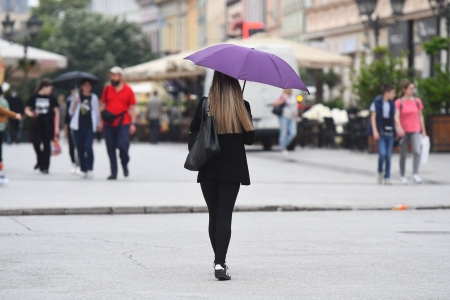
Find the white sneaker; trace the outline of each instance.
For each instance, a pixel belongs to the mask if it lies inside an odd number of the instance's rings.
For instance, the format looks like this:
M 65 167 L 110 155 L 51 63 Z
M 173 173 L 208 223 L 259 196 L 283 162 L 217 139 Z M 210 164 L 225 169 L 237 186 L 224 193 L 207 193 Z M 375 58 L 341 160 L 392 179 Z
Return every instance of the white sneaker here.
M 82 175 L 83 171 L 82 173 L 80 167 L 76 167 L 76 169 L 75 174 L 78 175 Z
M 384 184 L 387 185 L 392 185 L 392 183 L 390 179 L 388 178 L 387 177 L 384 181 Z
M 72 164 L 72 166 L 70 170 L 71 175 L 72 174 L 76 174 L 77 168 L 76 164 Z
M 382 184 L 383 176 L 383 174 L 382 173 L 378 173 L 377 176 L 377 182 L 378 184 Z
M 414 174 L 413 177 L 414 182 L 417 183 L 421 183 L 424 181 L 420 178 L 418 174 Z
M 86 172 L 80 172 L 80 176 L 83 180 L 84 179 L 88 178 L 88 173 Z
M 287 157 L 289 154 L 287 150 L 285 149 L 283 149 L 282 152 L 281 152 L 284 157 Z
M 401 179 L 401 183 L 404 184 L 408 184 L 409 183 L 407 178 L 406 177 L 402 177 Z
M 93 172 L 92 171 L 88 171 L 87 173 L 87 177 L 88 179 L 92 179 L 93 177 Z

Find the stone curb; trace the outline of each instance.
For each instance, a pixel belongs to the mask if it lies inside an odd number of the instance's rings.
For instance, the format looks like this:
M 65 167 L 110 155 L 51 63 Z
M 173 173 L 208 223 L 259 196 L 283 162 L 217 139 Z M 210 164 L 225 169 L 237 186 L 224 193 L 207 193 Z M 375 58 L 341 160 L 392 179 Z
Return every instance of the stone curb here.
M 36 208 L 14 209 L 0 209 L 0 216 L 15 216 L 48 215 L 113 215 L 136 214 L 163 214 L 186 213 L 208 213 L 207 206 L 154 206 L 136 207 L 91 207 L 69 208 Z M 282 205 L 280 206 L 236 206 L 233 211 L 240 212 L 272 212 L 313 211 L 380 211 L 395 210 L 395 207 L 338 207 L 302 206 Z M 442 205 L 436 206 L 426 206 L 408 207 L 407 210 L 429 210 L 450 209 L 450 206 Z

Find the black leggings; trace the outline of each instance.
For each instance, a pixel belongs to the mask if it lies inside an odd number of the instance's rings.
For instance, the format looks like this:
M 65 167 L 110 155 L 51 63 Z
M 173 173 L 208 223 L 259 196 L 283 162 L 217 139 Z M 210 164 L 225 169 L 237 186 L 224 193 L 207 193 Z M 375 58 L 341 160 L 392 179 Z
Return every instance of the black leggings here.
M 212 180 L 201 182 L 201 187 L 209 212 L 209 233 L 211 244 L 215 254 L 215 264 L 225 264 L 226 256 L 231 236 L 231 229 L 232 215 L 234 207 L 240 187 L 240 183 L 234 182 L 220 182 Z

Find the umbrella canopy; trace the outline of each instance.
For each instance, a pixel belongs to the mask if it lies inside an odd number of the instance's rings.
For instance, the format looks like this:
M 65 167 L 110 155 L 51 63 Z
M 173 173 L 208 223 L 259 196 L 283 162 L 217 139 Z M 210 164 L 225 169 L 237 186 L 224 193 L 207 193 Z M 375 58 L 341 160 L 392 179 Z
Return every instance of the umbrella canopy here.
M 254 49 L 236 45 L 228 44 L 219 44 L 199 51 L 185 58 L 185 59 L 190 60 L 196 64 L 205 67 L 215 70 L 237 79 L 262 83 L 286 89 L 300 89 L 309 92 L 305 85 L 293 69 L 283 60 L 275 55 Z
M 52 85 L 55 87 L 63 89 L 70 90 L 78 87 L 82 80 L 86 79 L 88 80 L 93 84 L 99 82 L 99 78 L 92 74 L 86 72 L 78 71 L 71 71 L 73 72 L 68 72 L 61 75 L 54 79 Z
M 234 39 L 227 41 L 227 43 L 248 46 L 259 45 L 257 46 L 266 45 L 287 45 L 292 47 L 299 66 L 300 67 L 315 69 L 321 69 L 325 67 L 342 66 L 351 66 L 352 60 L 350 57 L 319 49 L 305 44 L 292 41 L 273 36 L 268 33 L 258 33 L 246 39 Z

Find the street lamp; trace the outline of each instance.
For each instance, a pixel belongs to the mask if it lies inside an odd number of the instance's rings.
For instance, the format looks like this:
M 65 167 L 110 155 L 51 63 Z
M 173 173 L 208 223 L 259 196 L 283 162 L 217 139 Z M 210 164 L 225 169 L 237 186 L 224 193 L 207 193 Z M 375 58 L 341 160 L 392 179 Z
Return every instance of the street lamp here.
M 27 33 L 25 37 L 23 42 L 24 50 L 24 60 L 23 58 L 24 69 L 23 90 L 24 94 L 28 94 L 28 64 L 27 60 L 28 52 L 28 47 L 34 44 L 42 26 L 43 22 L 39 20 L 38 16 L 35 14 L 33 14 L 26 23 Z M 8 40 L 12 42 L 14 39 L 14 31 L 13 29 L 15 21 L 11 19 L 8 12 L 5 19 L 2 23 L 4 29 L 3 33 L 3 37 Z
M 10 16 L 8 12 L 4 21 L 2 21 L 2 24 L 4 28 L 3 36 L 6 40 L 10 40 L 12 37 L 13 33 L 13 29 L 15 22 L 15 21 L 10 19 Z
M 385 24 L 381 22 L 378 15 L 373 20 L 372 15 L 374 14 L 377 4 L 377 0 L 355 0 L 356 4 L 357 4 L 360 15 L 363 19 L 363 24 L 373 29 L 375 37 L 375 45 L 378 46 L 379 44 L 379 40 L 380 30 Z M 390 0 L 393 13 L 393 16 L 399 16 L 403 14 L 403 8 L 405 0 Z

